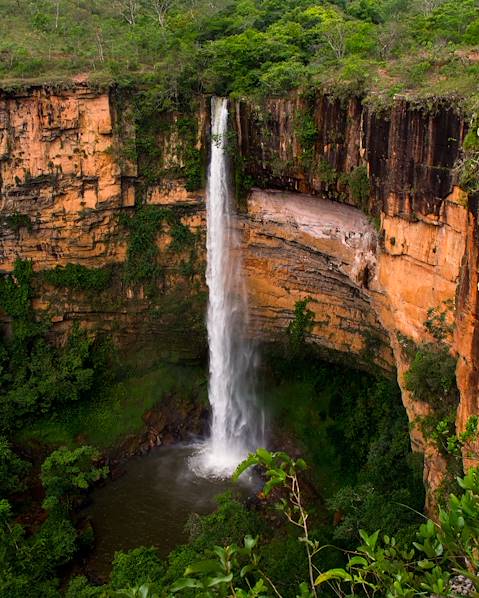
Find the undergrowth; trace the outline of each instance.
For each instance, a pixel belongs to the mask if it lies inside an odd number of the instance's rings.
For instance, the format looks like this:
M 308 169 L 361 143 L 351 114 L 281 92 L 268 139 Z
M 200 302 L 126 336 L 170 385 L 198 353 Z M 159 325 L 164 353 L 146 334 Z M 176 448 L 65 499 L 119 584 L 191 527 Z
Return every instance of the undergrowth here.
M 95 268 L 89 268 L 80 264 L 68 263 L 65 267 L 57 266 L 50 270 L 43 270 L 41 274 L 42 278 L 49 284 L 59 288 L 64 288 L 79 291 L 93 291 L 100 292 L 106 289 L 110 286 L 112 278 L 112 271 L 111 267 Z

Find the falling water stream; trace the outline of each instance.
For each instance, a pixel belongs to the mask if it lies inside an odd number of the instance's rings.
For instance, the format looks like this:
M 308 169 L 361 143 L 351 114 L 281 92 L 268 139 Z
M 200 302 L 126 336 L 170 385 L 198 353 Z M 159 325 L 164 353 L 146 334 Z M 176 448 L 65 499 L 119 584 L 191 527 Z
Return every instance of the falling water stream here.
M 183 527 L 191 512 L 207 513 L 214 509 L 213 496 L 231 487 L 229 477 L 237 465 L 251 451 L 264 444 L 262 411 L 256 405 L 254 368 L 255 350 L 245 336 L 248 326 L 248 305 L 238 235 L 234 226 L 232 202 L 228 177 L 228 160 L 226 139 L 228 119 L 227 100 L 212 98 L 212 140 L 207 192 L 207 282 L 209 289 L 207 320 L 209 344 L 209 399 L 212 410 L 211 434 L 206 441 L 168 448 L 158 448 L 145 457 L 133 459 L 127 464 L 125 476 L 92 493 L 92 503 L 86 512 L 92 517 L 96 535 L 96 547 L 90 558 L 89 566 L 100 575 L 107 575 L 115 550 L 153 544 L 165 555 L 177 544 L 188 539 Z M 241 493 L 254 492 L 259 480 L 252 478 L 243 482 Z
M 248 304 L 246 287 L 244 283 L 241 254 L 237 232 L 233 224 L 232 200 L 229 180 L 227 147 L 228 107 L 227 99 L 212 98 L 211 114 L 212 118 L 211 151 L 207 190 L 207 271 L 206 276 L 209 293 L 207 320 L 209 347 L 209 399 L 212 410 L 211 436 L 192 465 L 197 473 L 209 476 L 224 477 L 230 475 L 241 460 L 263 443 L 263 418 L 255 399 L 254 368 L 255 351 L 253 344 L 244 336 L 248 325 Z

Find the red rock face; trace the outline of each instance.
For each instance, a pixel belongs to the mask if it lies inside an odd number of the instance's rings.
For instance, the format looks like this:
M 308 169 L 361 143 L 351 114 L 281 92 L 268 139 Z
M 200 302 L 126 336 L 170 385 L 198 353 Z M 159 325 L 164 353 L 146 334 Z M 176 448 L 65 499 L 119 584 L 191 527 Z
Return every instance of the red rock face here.
M 459 356 L 457 371 L 457 381 L 461 396 L 461 402 L 458 410 L 457 421 L 457 427 L 460 432 L 465 429 L 468 418 L 479 413 L 479 324 L 478 320 L 479 306 L 479 262 L 478 211 L 479 199 L 477 195 L 469 198 L 469 209 L 465 233 L 466 249 L 462 264 L 461 274 L 457 291 L 457 314 L 454 344 Z M 477 459 L 469 459 L 469 452 L 479 454 L 479 443 L 473 443 L 464 453 L 464 460 L 466 465 L 477 466 Z

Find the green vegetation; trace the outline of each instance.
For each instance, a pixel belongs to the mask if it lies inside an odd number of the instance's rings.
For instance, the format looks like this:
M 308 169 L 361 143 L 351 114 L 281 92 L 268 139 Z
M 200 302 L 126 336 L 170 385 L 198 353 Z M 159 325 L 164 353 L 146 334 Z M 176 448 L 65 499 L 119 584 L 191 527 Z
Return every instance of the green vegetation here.
M 295 132 L 301 147 L 301 162 L 305 170 L 308 170 L 312 165 L 314 155 L 315 145 L 318 133 L 316 124 L 314 119 L 312 107 L 310 105 L 310 109 L 296 114 L 295 121 Z
M 33 269 L 30 262 L 17 260 L 13 274 L 3 276 L 0 281 L 0 306 L 12 319 L 12 339 L 1 338 L 0 351 L 1 366 L 0 379 L 0 430 L 5 433 L 25 424 L 41 414 L 52 413 L 67 404 L 77 402 L 91 394 L 94 388 L 99 384 L 105 368 L 106 355 L 102 346 L 75 325 L 64 348 L 55 348 L 46 341 L 44 335 L 49 326 L 36 320 L 31 306 Z
M 297 355 L 302 349 L 303 351 L 306 341 L 306 335 L 312 330 L 314 323 L 314 313 L 306 307 L 311 300 L 310 298 L 305 298 L 307 299 L 296 301 L 295 306 L 294 319 L 289 324 L 287 330 L 289 345 L 293 355 Z
M 350 191 L 351 196 L 357 206 L 361 208 L 362 210 L 367 212 L 369 207 L 370 185 L 367 169 L 365 166 L 358 166 L 346 175 L 345 181 Z
M 190 401 L 204 401 L 204 371 L 199 368 L 165 366 L 135 378 L 130 370 L 123 370 L 124 380 L 120 382 L 111 349 L 105 342 L 99 343 L 75 324 L 63 346 L 54 346 L 47 341 L 48 323 L 39 321 L 32 307 L 33 287 L 35 280 L 31 262 L 18 260 L 13 273 L 0 277 L 0 306 L 11 319 L 11 333 L 1 339 L 0 404 L 1 435 L 0 440 L 0 595 L 15 598 L 57 598 L 61 595 L 59 578 L 63 573 L 61 568 L 72 560 L 79 551 L 88 549 L 93 538 L 91 527 L 77 530 L 77 510 L 88 487 L 107 475 L 107 468 L 102 465 L 98 448 L 81 445 L 85 441 L 100 448 L 111 448 L 119 444 L 128 434 L 140 432 L 144 427 L 143 415 L 165 397 L 178 396 L 175 408 L 181 409 Z M 100 290 L 104 283 L 103 273 L 73 266 L 47 273 L 57 284 L 76 289 Z M 19 457 L 16 448 L 34 458 L 47 447 L 60 447 L 45 459 L 39 473 L 37 463 L 32 464 Z M 180 222 L 172 221 L 172 243 L 181 246 L 189 244 L 189 237 Z M 42 480 L 44 498 L 40 506 L 37 487 Z M 27 516 L 28 524 L 18 523 Z
M 393 381 L 332 364 L 323 364 L 304 348 L 300 356 L 290 360 L 276 353 L 272 354 L 269 361 L 274 371 L 274 379 L 268 383 L 266 402 L 274 421 L 299 442 L 306 458 L 312 465 L 311 476 L 332 511 L 341 514 L 340 521 L 331 533 L 330 540 L 351 544 L 359 539 L 358 533 L 361 528 L 370 532 L 380 527 L 390 534 L 399 534 L 404 537 L 410 536 L 412 526 L 417 523 L 417 514 L 401 505 L 420 511 L 424 500 L 420 455 L 411 455 L 408 423 L 397 384 Z
M 366 588 L 367 595 L 412 597 L 427 592 L 446 596 L 452 594 L 457 581 L 454 576 L 461 575 L 469 584 L 470 591 L 475 592 L 479 589 L 479 579 L 476 574 L 478 562 L 479 470 L 473 469 L 463 478 L 458 478 L 459 487 L 465 492 L 462 496 L 451 495 L 446 509 L 441 509 L 437 523 L 429 520 L 418 527 L 416 542 L 407 543 L 399 542 L 387 535 L 379 541 L 379 529 L 371 534 L 361 531 L 362 544 L 348 556 L 348 566 L 323 571 L 316 566 L 315 557 L 322 549 L 321 545 L 310 537 L 310 529 L 300 482 L 300 473 L 306 466 L 302 460 L 295 461 L 283 453 L 270 453 L 260 449 L 238 468 L 237 475 L 254 464 L 265 467 L 267 481 L 264 491 L 267 495 L 275 486 L 286 487 L 288 498 L 281 499 L 278 506 L 284 513 L 288 521 L 300 529 L 309 574 L 308 579 L 300 585 L 300 596 L 312 598 L 323 594 L 328 586 L 338 596 L 361 596 Z M 231 546 L 216 552 L 216 571 L 211 563 L 208 571 L 198 563 L 185 569 L 185 578 L 173 586 L 173 591 L 186 587 L 204 587 L 208 579 L 212 586 L 246 587 L 242 594 L 236 588 L 239 596 L 258 596 L 254 589 L 259 587 L 267 595 L 275 591 L 271 581 L 261 569 L 253 551 L 258 539 L 245 537 L 246 552 Z M 250 565 L 247 571 L 253 573 L 253 582 L 240 573 L 242 564 L 236 556 L 245 558 Z M 217 577 L 210 578 L 213 571 Z M 187 582 L 193 579 L 194 585 Z
M 439 342 L 442 342 L 451 337 L 454 328 L 451 322 L 454 308 L 454 304 L 452 300 L 444 301 L 439 307 L 428 309 L 427 318 L 424 324 L 425 329 Z
M 108 288 L 111 282 L 112 275 L 112 271 L 110 267 L 98 268 L 89 268 L 79 264 L 68 263 L 65 267 L 57 266 L 51 270 L 46 270 L 42 271 L 42 277 L 47 283 L 60 288 L 65 288 L 77 291 L 91 291 L 100 292 Z
M 240 210 L 244 210 L 245 206 L 245 201 L 251 189 L 256 184 L 253 178 L 245 173 L 245 161 L 239 154 L 239 152 L 235 152 L 234 157 L 234 184 L 235 196 Z
M 130 163 L 137 165 L 140 184 L 138 191 L 142 194 L 147 186 L 160 183 L 167 179 L 183 178 L 187 191 L 196 191 L 204 185 L 204 156 L 202 150 L 198 148 L 198 100 L 191 95 L 180 102 L 168 101 L 163 95 L 161 87 L 154 80 L 149 76 L 145 86 L 135 87 L 133 96 L 130 88 L 116 87 L 116 102 L 120 115 L 116 127 L 116 133 L 121 142 L 120 147 L 110 148 L 120 164 L 126 166 Z M 139 84 L 143 78 L 139 74 Z M 181 111 L 173 111 L 174 107 Z
M 168 249 L 173 252 L 179 252 L 186 248 L 190 248 L 194 245 L 195 237 L 188 227 L 182 223 L 178 214 L 172 210 L 152 205 L 138 207 L 131 217 L 121 213 L 120 222 L 129 232 L 127 258 L 125 265 L 125 280 L 129 283 L 147 283 L 148 294 L 154 294 L 157 283 L 163 277 L 163 268 L 159 261 L 160 252 L 157 243 L 157 237 L 166 230 L 162 226 L 167 225 L 171 240 Z
M 17 489 L 3 485 L 0 494 L 0 595 L 15 598 L 56 598 L 60 596 L 57 574 L 59 567 L 69 562 L 75 554 L 82 542 L 70 518 L 72 505 L 91 484 L 107 474 L 107 468 L 95 466 L 93 462 L 99 455 L 90 447 L 81 447 L 72 452 L 65 449 L 53 452 L 44 462 L 41 475 L 45 493 L 43 506 L 47 511 L 49 517 L 34 530 L 29 530 L 14 520 L 17 514 L 8 499 L 10 494 Z M 19 461 L 10 459 L 13 475 L 19 475 Z
M 125 277 L 128 282 L 140 282 L 149 281 L 153 283 L 161 276 L 162 272 L 157 260 L 159 252 L 156 240 L 161 231 L 161 227 L 170 214 L 166 209 L 153 206 L 145 206 L 136 210 L 133 216 L 129 217 L 123 214 L 120 215 L 120 222 L 129 232 L 127 259 L 125 266 Z
M 29 463 L 19 458 L 12 450 L 10 442 L 4 437 L 0 436 L 0 496 L 7 496 L 13 492 L 24 490 L 24 478 L 29 469 Z
M 477 112 L 479 104 L 477 102 L 474 106 L 474 113 L 471 124 L 471 128 L 465 138 L 463 146 L 463 156 L 456 166 L 457 171 L 461 187 L 470 194 L 479 192 L 479 119 Z
M 163 576 L 165 568 L 159 557 L 158 552 L 155 548 L 140 547 L 132 550 L 127 553 L 120 551 L 116 553 L 113 562 L 113 568 L 111 576 L 111 586 L 116 589 L 124 588 L 131 585 L 135 586 L 145 583 L 151 583 Z M 72 587 L 79 582 L 75 580 L 70 586 L 69 591 L 72 592 Z
M 5 217 L 4 221 L 6 226 L 18 235 L 20 230 L 23 228 L 27 229 L 28 232 L 31 232 L 33 228 L 32 222 L 30 218 L 27 214 L 14 213 Z
M 49 455 L 42 465 L 40 478 L 46 495 L 43 505 L 46 510 L 57 508 L 69 510 L 73 496 L 80 490 L 86 490 L 92 484 L 108 474 L 108 467 L 98 467 L 91 465 L 100 459 L 100 453 L 91 446 L 82 446 L 70 451 L 65 447 L 61 447 Z
M 48 324 L 38 320 L 32 306 L 34 275 L 31 262 L 18 260 L 13 273 L 0 277 L 0 306 L 12 318 L 11 333 L 1 341 L 0 402 L 1 435 L 0 440 L 0 595 L 15 598 L 58 598 L 61 594 L 59 576 L 63 575 L 61 568 L 72 560 L 79 551 L 88 549 L 93 537 L 91 528 L 77 529 L 75 510 L 81 505 L 83 495 L 90 486 L 107 475 L 107 468 L 102 465 L 98 448 L 80 445 L 86 441 L 100 448 L 113 448 L 131 433 L 137 433 L 145 427 L 141 416 L 167 395 L 170 399 L 178 392 L 177 408 L 181 409 L 186 402 L 204 400 L 204 371 L 199 368 L 163 367 L 142 376 L 133 377 L 131 371 L 123 371 L 126 380 L 113 382 L 118 376 L 110 346 L 95 340 L 75 325 L 62 347 L 47 343 Z M 58 284 L 77 289 L 98 290 L 104 283 L 103 273 L 73 266 L 47 273 Z M 18 446 L 29 455 L 35 456 L 50 446 L 59 446 L 43 463 L 38 480 L 38 466 L 20 458 L 16 451 Z M 187 244 L 189 238 L 179 222 L 172 221 L 172 243 Z M 17 521 L 25 519 L 25 507 L 31 510 L 34 519 L 25 526 Z M 37 488 L 41 479 L 45 499 L 40 504 Z
M 296 534 L 296 544 L 302 556 L 298 569 L 285 571 L 279 581 L 271 575 L 270 564 L 263 558 L 271 539 L 267 528 L 259 529 L 251 514 L 229 500 L 225 504 L 237 514 L 223 520 L 224 505 L 214 514 L 203 520 L 211 529 L 203 539 L 206 545 L 192 543 L 179 551 L 185 551 L 172 578 L 167 575 L 153 549 L 140 549 L 117 555 L 111 583 L 101 588 L 90 586 L 84 578 L 74 578 L 66 595 L 70 598 L 104 597 L 117 595 L 147 598 L 171 596 L 217 598 L 316 598 L 320 596 L 383 596 L 411 598 L 420 595 L 452 596 L 461 595 L 475 595 L 479 589 L 478 565 L 479 529 L 479 469 L 471 469 L 465 477 L 456 479 L 462 494 L 450 494 L 447 507 L 440 510 L 437 522 L 428 519 L 416 528 L 415 541 L 401 541 L 377 530 L 371 533 L 360 530 L 361 544 L 353 550 L 345 552 L 343 561 L 332 568 L 321 564 L 321 554 L 327 547 L 315 536 L 314 525 L 307 503 L 304 475 L 308 465 L 301 459 L 293 459 L 283 452 L 271 453 L 264 449 L 259 449 L 238 467 L 235 478 L 251 467 L 262 468 L 265 481 L 263 496 L 273 498 L 277 512 Z M 295 572 L 301 575 L 293 591 L 285 590 L 281 581 L 289 575 L 295 577 Z M 115 594 L 114 588 L 119 581 L 125 587 Z M 227 530 L 217 527 L 222 521 Z M 166 569 L 171 571 L 171 556 Z M 253 533 L 239 535 L 253 528 Z M 224 541 L 213 545 L 222 536 Z
M 49 413 L 45 418 L 38 419 L 22 429 L 16 436 L 18 442 L 29 445 L 38 442 L 51 446 L 65 445 L 71 448 L 77 446 L 79 438 L 100 449 L 106 449 L 116 446 L 121 440 L 130 435 L 139 433 L 144 427 L 143 415 L 168 396 L 177 395 L 179 401 L 206 401 L 204 379 L 204 371 L 198 367 L 185 367 L 169 365 L 160 365 L 148 373 L 141 375 L 130 374 L 127 379 L 111 384 L 96 396 L 96 400 L 90 400 L 68 405 L 53 417 Z
M 31 300 L 32 296 L 31 283 L 33 275 L 33 267 L 31 262 L 27 260 L 16 260 L 12 275 L 5 275 L 0 281 L 0 305 L 7 315 L 11 317 L 13 321 L 13 334 L 22 338 L 29 335 L 29 327 L 35 328 L 32 323 L 33 316 L 31 306 Z
M 447 462 L 447 470 L 442 485 L 435 498 L 444 505 L 449 491 L 456 477 L 462 473 L 462 449 L 467 450 L 467 445 L 477 431 L 477 421 L 474 417 L 468 422 L 466 431 L 456 435 L 456 414 L 459 403 L 459 393 L 456 382 L 456 358 L 451 354 L 449 342 L 452 337 L 453 328 L 452 323 L 453 301 L 447 301 L 434 308 L 430 308 L 423 328 L 436 340 L 415 345 L 412 340 L 405 337 L 399 339 L 406 357 L 410 360 L 410 367 L 404 376 L 405 388 L 411 392 L 413 399 L 427 404 L 429 408 L 428 414 L 418 417 L 413 424 L 419 426 L 426 440 L 434 444 Z
M 411 391 L 415 399 L 428 403 L 433 407 L 440 410 L 442 406 L 456 406 L 458 401 L 455 377 L 456 361 L 451 355 L 447 347 L 434 344 L 423 344 L 418 349 L 408 371 L 405 376 L 406 388 Z
M 454 306 L 451 301 L 447 301 L 435 308 L 430 308 L 423 328 L 434 338 L 434 342 L 424 342 L 417 346 L 410 339 L 403 337 L 399 339 L 401 343 L 406 356 L 410 362 L 410 366 L 404 377 L 406 389 L 411 392 L 414 399 L 427 403 L 432 409 L 436 419 L 446 418 L 454 419 L 459 399 L 456 383 L 456 360 L 451 354 L 450 348 L 447 342 L 451 337 L 453 330 L 451 323 Z
M 0 74 L 4 82 L 66 80 L 79 73 L 86 73 L 96 82 L 145 83 L 154 88 L 158 109 L 189 102 L 197 93 L 282 95 L 290 89 L 311 84 L 329 86 L 337 93 L 370 91 L 372 100 L 403 92 L 431 95 L 459 94 L 465 97 L 477 93 L 477 65 L 473 52 L 479 41 L 479 10 L 474 0 L 336 0 L 319 4 L 314 0 L 131 0 L 81 2 L 76 0 L 24 2 L 1 0 L 0 13 L 5 32 L 0 45 Z

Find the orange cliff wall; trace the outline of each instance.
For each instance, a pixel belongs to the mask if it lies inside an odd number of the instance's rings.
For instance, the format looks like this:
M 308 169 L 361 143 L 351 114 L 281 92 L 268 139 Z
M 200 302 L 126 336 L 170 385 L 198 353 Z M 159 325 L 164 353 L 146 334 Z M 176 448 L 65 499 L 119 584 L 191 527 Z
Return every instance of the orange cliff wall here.
M 16 93 L 0 92 L 0 269 L 5 272 L 11 271 L 17 258 L 32 259 L 35 272 L 72 262 L 91 267 L 112 266 L 116 268 L 112 287 L 99 295 L 55 288 L 36 281 L 35 307 L 48 315 L 53 323 L 53 336 L 68 332 L 74 320 L 81 321 L 83 325 L 112 335 L 119 345 L 128 348 L 148 344 L 167 354 L 196 358 L 204 352 L 205 340 L 203 321 L 204 295 L 204 202 L 202 193 L 187 193 L 181 180 L 166 178 L 158 184 L 145 184 L 137 163 L 125 157 L 124 147 L 135 143 L 135 129 L 132 109 L 127 99 L 79 85 L 67 90 L 38 88 Z M 151 300 L 142 287 L 132 287 L 124 282 L 121 270 L 127 256 L 128 232 L 119 220 L 120 214 L 132 215 L 140 191 L 145 204 L 158 204 L 175 212 L 184 224 L 196 233 L 195 272 L 182 275 L 182 264 L 190 260 L 190 249 L 174 254 L 167 249 L 171 240 L 166 224 L 157 239 L 164 276 Z M 169 167 L 178 166 L 172 147 L 175 141 L 169 132 L 157 140 L 168 155 Z M 29 217 L 32 226 L 12 230 L 7 218 L 16 214 Z
M 455 334 L 450 343 L 452 353 L 458 356 L 458 384 L 461 396 L 456 427 L 461 431 L 470 415 L 479 413 L 478 399 L 477 276 L 478 263 L 477 214 L 472 203 L 455 184 L 453 169 L 466 130 L 463 120 L 446 104 L 439 103 L 428 110 L 418 109 L 404 100 L 396 101 L 391 110 L 381 116 L 368 110 L 356 99 L 343 102 L 321 95 L 309 100 L 296 95 L 286 100 L 268 100 L 262 105 L 240 102 L 235 105 L 235 121 L 246 173 L 260 186 L 309 194 L 310 216 L 319 225 L 327 221 L 319 197 L 362 208 L 370 214 L 370 234 L 378 235 L 367 278 L 350 275 L 345 264 L 364 259 L 363 248 L 344 260 L 344 238 L 354 230 L 354 218 L 345 204 L 336 226 L 326 235 L 297 224 L 297 204 L 291 192 L 282 204 L 276 202 L 275 215 L 268 208 L 270 200 L 255 192 L 250 200 L 252 225 L 247 242 L 253 254 L 263 253 L 262 259 L 249 260 L 252 302 L 262 307 L 262 326 L 272 332 L 279 313 L 285 325 L 293 318 L 296 299 L 310 297 L 317 318 L 310 341 L 353 355 L 359 364 L 363 361 L 372 337 L 375 342 L 375 364 L 384 367 L 395 365 L 410 422 L 428 412 L 428 406 L 414 400 L 404 386 L 404 374 L 411 364 L 400 342 L 403 335 L 418 343 L 432 340 L 424 326 L 429 310 L 451 300 L 455 303 Z M 440 486 L 446 464 L 435 448 L 423 438 L 416 425 L 410 430 L 414 449 L 425 452 L 425 477 L 430 489 Z M 348 176 L 360 166 L 369 175 L 370 191 L 366 200 L 352 191 Z M 305 149 L 303 128 L 306 117 L 315 126 L 315 134 Z M 318 251 L 326 268 L 318 262 Z M 334 277 L 337 289 L 329 284 Z

